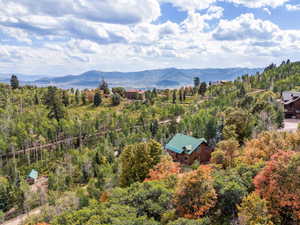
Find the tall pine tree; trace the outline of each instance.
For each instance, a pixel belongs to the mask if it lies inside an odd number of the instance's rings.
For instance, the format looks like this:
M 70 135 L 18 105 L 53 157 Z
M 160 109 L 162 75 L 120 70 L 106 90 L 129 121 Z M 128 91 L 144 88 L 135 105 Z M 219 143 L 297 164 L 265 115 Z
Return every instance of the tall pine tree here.
M 15 89 L 19 88 L 19 83 L 18 79 L 16 75 L 12 75 L 11 78 L 10 83 L 12 88 Z
M 173 92 L 173 104 L 176 104 L 176 100 L 177 98 L 176 93 L 176 89 L 174 89 Z
M 102 104 L 102 99 L 100 93 L 98 92 L 96 92 L 94 96 L 94 106 L 96 106 L 96 107 L 100 106 L 101 102 Z
M 48 91 L 46 96 L 45 97 L 45 104 L 46 104 L 48 109 L 50 110 L 48 114 L 48 117 L 51 119 L 55 118 L 58 122 L 59 121 L 64 118 L 65 114 L 65 110 L 60 97 L 58 96 L 58 92 L 56 87 L 48 87 Z

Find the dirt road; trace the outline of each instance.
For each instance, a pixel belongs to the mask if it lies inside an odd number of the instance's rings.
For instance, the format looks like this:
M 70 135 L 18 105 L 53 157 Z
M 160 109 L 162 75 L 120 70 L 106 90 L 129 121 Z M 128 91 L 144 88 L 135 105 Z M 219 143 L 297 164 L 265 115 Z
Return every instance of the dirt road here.
M 4 222 L 2 225 L 19 225 L 26 220 L 27 217 L 41 213 L 41 207 L 34 209 L 31 211 L 29 213 L 20 215 L 10 220 Z

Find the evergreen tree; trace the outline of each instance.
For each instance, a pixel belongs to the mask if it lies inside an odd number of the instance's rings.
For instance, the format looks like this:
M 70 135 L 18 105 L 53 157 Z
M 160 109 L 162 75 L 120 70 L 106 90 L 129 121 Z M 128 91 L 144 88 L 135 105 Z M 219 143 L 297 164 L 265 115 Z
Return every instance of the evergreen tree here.
M 78 106 L 80 103 L 80 94 L 78 89 L 76 89 L 75 96 L 75 101 Z
M 194 77 L 194 87 L 199 87 L 200 83 L 200 78 L 198 77 Z
M 35 105 L 39 105 L 40 103 L 40 101 L 37 93 L 35 93 L 34 102 Z
M 115 94 L 119 94 L 121 97 L 125 97 L 125 94 L 126 90 L 122 87 L 114 87 L 116 88 L 112 88 L 112 92 Z
M 11 86 L 14 90 L 15 89 L 19 88 L 19 83 L 18 79 L 16 75 L 12 75 L 11 77 L 10 84 L 11 82 Z
M 174 89 L 173 92 L 173 104 L 176 104 L 176 97 L 177 99 L 176 93 L 176 89 Z
M 121 98 L 119 94 L 114 94 L 112 97 L 112 105 L 116 106 L 120 104 L 121 102 Z
M 82 104 L 85 105 L 87 104 L 87 101 L 85 92 L 82 92 L 81 97 Z
M 158 131 L 159 125 L 159 124 L 157 120 L 153 120 L 150 126 L 150 130 L 153 138 L 154 137 L 155 137 Z
M 182 104 L 183 102 L 183 93 L 181 88 L 179 91 L 179 99 Z
M 121 155 L 121 169 L 120 182 L 122 186 L 128 186 L 138 181 L 139 182 L 144 181 L 147 176 L 148 176 L 149 172 L 152 168 L 159 163 L 162 151 L 162 146 L 157 142 L 152 140 L 146 143 L 144 142 L 132 145 L 127 146 L 123 151 Z
M 152 95 L 154 98 L 157 97 L 157 89 L 155 88 L 153 88 L 152 93 Z
M 103 91 L 104 94 L 110 94 L 109 87 L 108 88 L 108 84 L 103 78 L 99 86 L 99 89 Z
M 99 92 L 96 92 L 94 96 L 94 106 L 98 107 L 102 102 L 102 100 L 101 96 Z
M 66 108 L 70 103 L 69 100 L 69 96 L 67 91 L 65 91 L 67 90 L 63 91 L 62 96 L 62 101 Z
M 187 90 L 188 89 L 184 88 L 183 95 L 183 101 L 186 101 Z
M 199 90 L 199 94 L 203 96 L 204 96 L 207 89 L 207 85 L 206 82 L 202 82 L 200 85 Z
M 6 211 L 10 209 L 11 205 L 10 205 L 12 200 L 10 194 L 10 185 L 8 179 L 4 177 L 0 176 L 0 212 L 2 211 Z
M 242 85 L 239 91 L 238 96 L 239 97 L 244 97 L 246 95 L 246 91 L 244 85 Z
M 56 87 L 48 87 L 48 91 L 47 95 L 45 99 L 46 101 L 45 103 L 50 111 L 47 116 L 51 119 L 55 118 L 58 122 L 59 121 L 64 118 L 65 114 L 65 111 L 62 103 L 61 100 L 58 95 Z

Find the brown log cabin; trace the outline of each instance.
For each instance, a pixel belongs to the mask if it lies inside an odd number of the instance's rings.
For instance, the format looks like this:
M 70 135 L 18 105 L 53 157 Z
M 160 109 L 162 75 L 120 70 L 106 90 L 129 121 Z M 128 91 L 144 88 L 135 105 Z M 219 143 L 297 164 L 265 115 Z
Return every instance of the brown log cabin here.
M 285 118 L 287 118 L 300 119 L 300 92 L 284 92 L 282 97 L 283 97 L 284 110 Z
M 144 95 L 145 95 L 144 91 L 140 90 L 132 89 L 131 90 L 127 90 L 125 93 L 125 97 L 128 99 L 135 100 L 142 100 L 144 99 Z
M 189 136 L 187 136 L 183 134 L 176 134 L 168 143 L 165 147 L 166 150 L 173 159 L 175 162 L 179 162 L 186 165 L 192 165 L 197 159 L 200 163 L 204 163 L 209 161 L 211 156 L 211 149 L 208 147 L 207 142 L 204 138 L 199 139 Z

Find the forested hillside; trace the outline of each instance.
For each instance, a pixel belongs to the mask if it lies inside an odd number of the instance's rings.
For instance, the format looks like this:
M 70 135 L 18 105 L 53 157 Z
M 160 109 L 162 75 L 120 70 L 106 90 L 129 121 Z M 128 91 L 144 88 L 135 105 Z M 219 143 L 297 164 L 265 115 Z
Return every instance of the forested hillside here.
M 130 100 L 126 98 L 125 89 L 120 87 L 110 89 L 104 80 L 99 84 L 99 88 L 91 90 L 61 89 L 54 87 L 40 88 L 32 86 L 19 86 L 18 77 L 12 77 L 10 85 L 0 83 L 0 222 L 41 206 L 41 211 L 39 215 L 29 217 L 24 224 L 79 225 L 111 224 L 118 225 L 156 225 L 160 224 L 175 225 L 208 225 L 212 224 L 269 225 L 296 225 L 300 223 L 300 131 L 293 133 L 277 132 L 283 125 L 283 107 L 279 100 L 282 91 L 291 90 L 300 90 L 300 64 L 287 61 L 278 66 L 272 64 L 262 72 L 253 76 L 245 75 L 232 82 L 210 86 L 196 78 L 194 86 L 171 90 L 167 89 L 146 91 L 144 100 Z M 178 164 L 165 152 L 163 146 L 178 132 L 198 138 L 205 138 L 213 152 L 209 163 L 201 165 L 197 162 L 190 166 Z M 36 185 L 31 185 L 25 180 L 32 169 L 38 171 L 40 176 L 47 180 L 46 188 Z

